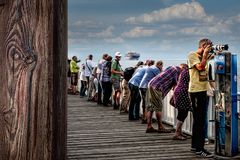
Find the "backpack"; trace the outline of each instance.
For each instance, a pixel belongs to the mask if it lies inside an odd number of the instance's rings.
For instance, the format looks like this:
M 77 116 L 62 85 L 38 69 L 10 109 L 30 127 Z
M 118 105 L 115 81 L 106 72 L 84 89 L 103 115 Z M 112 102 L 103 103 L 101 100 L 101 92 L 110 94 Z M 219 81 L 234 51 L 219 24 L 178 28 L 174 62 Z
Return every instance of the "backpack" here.
M 124 72 L 124 78 L 127 82 L 128 81 L 132 78 L 133 72 L 134 74 L 135 68 L 134 67 L 129 67 L 125 69 Z

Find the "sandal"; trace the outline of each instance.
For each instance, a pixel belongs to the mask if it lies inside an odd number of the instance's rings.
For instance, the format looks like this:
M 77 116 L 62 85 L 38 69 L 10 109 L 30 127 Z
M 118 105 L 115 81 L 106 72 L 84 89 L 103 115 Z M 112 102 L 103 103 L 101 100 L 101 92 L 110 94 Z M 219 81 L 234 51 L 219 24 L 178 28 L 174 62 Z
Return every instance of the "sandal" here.
M 151 128 L 147 128 L 146 133 L 157 133 L 159 131 L 157 130 L 152 127 Z
M 183 134 L 182 132 L 181 135 L 181 136 L 187 139 L 188 136 Z
M 170 129 L 162 128 L 158 130 L 158 133 L 171 133 L 172 130 Z
M 186 138 L 181 135 L 174 135 L 172 139 L 175 140 L 187 140 L 187 138 Z

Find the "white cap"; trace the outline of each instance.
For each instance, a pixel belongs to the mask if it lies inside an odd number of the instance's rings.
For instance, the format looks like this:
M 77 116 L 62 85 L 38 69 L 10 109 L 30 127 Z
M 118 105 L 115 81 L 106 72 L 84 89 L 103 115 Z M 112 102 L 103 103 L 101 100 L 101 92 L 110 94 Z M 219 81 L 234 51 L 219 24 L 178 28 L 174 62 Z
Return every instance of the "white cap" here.
M 117 57 L 121 57 L 121 53 L 120 52 L 116 52 L 115 55 Z

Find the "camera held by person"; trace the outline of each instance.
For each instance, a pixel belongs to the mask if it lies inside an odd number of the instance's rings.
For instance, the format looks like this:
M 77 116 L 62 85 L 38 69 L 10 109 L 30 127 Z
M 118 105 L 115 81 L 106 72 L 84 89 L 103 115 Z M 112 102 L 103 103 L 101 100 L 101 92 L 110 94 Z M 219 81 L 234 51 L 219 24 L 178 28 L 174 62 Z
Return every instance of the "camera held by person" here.
M 208 53 L 212 53 L 210 54 L 215 53 L 216 54 L 222 51 L 227 50 L 228 50 L 229 46 L 228 48 L 228 44 L 216 44 L 218 45 L 213 45 L 211 51 Z

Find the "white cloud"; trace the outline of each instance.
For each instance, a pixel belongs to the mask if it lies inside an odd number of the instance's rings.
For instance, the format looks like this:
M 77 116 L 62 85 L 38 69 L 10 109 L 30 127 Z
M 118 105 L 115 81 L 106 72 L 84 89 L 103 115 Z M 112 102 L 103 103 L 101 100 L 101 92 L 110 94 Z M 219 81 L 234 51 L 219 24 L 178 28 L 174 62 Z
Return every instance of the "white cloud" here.
M 73 32 L 69 30 L 68 31 L 68 37 L 69 37 L 73 36 Z
M 114 26 L 109 26 L 108 28 L 100 32 L 96 33 L 89 33 L 88 35 L 89 37 L 98 38 L 109 38 L 113 37 L 113 34 Z
M 88 43 L 87 40 L 83 39 L 79 39 L 81 38 L 77 39 L 69 38 L 68 41 L 69 46 L 70 45 L 79 44 L 83 44 L 84 42 L 84 44 Z
M 236 17 L 236 22 L 240 23 L 240 15 L 239 13 Z
M 236 23 L 240 23 L 240 14 L 238 14 L 238 15 L 230 17 L 228 17 L 228 19 L 224 22 L 230 25 L 236 25 Z
M 83 34 L 80 32 L 73 32 L 69 30 L 68 31 L 68 38 L 72 38 L 76 37 L 74 38 L 81 37 Z
M 180 34 L 181 33 L 185 35 L 190 35 L 203 36 L 216 35 L 227 34 L 231 33 L 231 31 L 229 25 L 220 23 L 217 23 L 217 24 L 209 26 L 197 26 L 184 28 L 180 30 Z
M 81 27 L 86 27 L 89 26 L 87 27 L 91 26 L 95 26 L 95 22 L 91 21 L 83 21 L 79 20 L 71 24 L 72 26 Z
M 104 39 L 105 42 L 112 43 L 123 43 L 124 42 L 123 38 L 119 37 L 115 38 L 112 38 Z
M 159 27 L 159 28 L 164 29 L 176 29 L 176 26 L 168 24 L 161 24 Z
M 204 9 L 201 5 L 200 3 L 196 2 L 190 2 L 192 3 L 177 4 L 167 8 L 154 11 L 150 13 L 146 13 L 137 17 L 130 17 L 125 20 L 126 22 L 133 23 L 151 23 L 158 22 L 167 21 L 175 19 L 182 19 L 201 20 L 206 22 L 210 22 L 213 18 L 212 16 L 207 16 Z
M 159 32 L 157 30 L 145 29 L 142 27 L 137 27 L 127 32 L 122 33 L 122 36 L 128 38 L 133 38 L 144 37 L 148 37 L 152 36 L 157 33 Z

